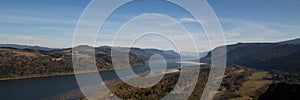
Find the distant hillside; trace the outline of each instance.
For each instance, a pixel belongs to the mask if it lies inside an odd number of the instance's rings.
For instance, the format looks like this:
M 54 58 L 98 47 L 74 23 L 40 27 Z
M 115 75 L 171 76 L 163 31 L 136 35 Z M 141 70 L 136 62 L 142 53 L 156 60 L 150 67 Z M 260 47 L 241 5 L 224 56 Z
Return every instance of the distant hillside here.
M 31 46 L 11 44 L 1 44 L 0 47 L 0 78 L 16 78 L 33 77 L 53 75 L 59 75 L 64 74 L 73 73 L 72 56 L 72 52 L 72 48 L 59 49 L 45 48 L 47 47 Z M 150 57 L 155 54 L 160 54 L 167 59 L 175 59 L 180 57 L 179 54 L 171 50 L 167 51 L 155 49 L 150 49 L 130 48 L 129 59 L 131 66 L 135 66 L 144 65 L 145 60 L 149 60 Z M 111 54 L 111 47 L 107 46 L 103 46 L 95 48 L 86 45 L 82 45 L 74 48 L 80 48 L 95 49 L 96 64 L 99 71 L 108 70 L 113 69 L 112 65 Z M 129 49 L 129 48 L 119 47 L 122 48 L 118 52 L 123 55 L 123 50 Z M 85 56 L 83 55 L 73 55 L 74 56 Z M 118 61 L 121 65 L 123 61 Z
M 195 52 L 181 52 L 181 56 L 185 58 L 193 58 L 198 56 L 200 58 L 204 57 L 209 53 L 207 52 L 199 52 L 201 53 Z M 191 60 L 196 60 L 194 59 L 193 59 Z
M 6 48 L 0 48 L 0 78 L 4 79 L 6 78 L 10 78 L 14 79 L 18 78 L 35 77 L 53 75 L 57 75 L 68 74 L 73 73 L 72 56 L 72 50 L 71 48 L 65 49 L 61 49 L 48 51 L 38 50 L 28 49 Z M 101 48 L 96 48 L 95 51 L 96 63 L 99 71 L 107 70 L 111 70 L 113 67 L 112 68 L 111 54 L 109 49 Z M 144 65 L 144 61 L 133 54 L 130 54 L 129 57 L 130 62 L 132 66 L 135 66 Z M 90 47 L 88 48 L 92 48 L 94 47 Z
M 24 45 L 10 44 L 0 44 L 0 47 L 2 47 L 14 48 L 19 49 L 26 49 L 41 50 L 46 51 L 57 50 L 57 48 L 51 48 L 36 46 L 32 46 Z
M 254 68 L 256 68 L 268 70 L 277 70 L 288 71 L 299 72 L 300 70 L 300 44 L 298 44 L 298 43 L 300 39 L 294 39 L 296 40 L 284 41 L 286 42 L 270 43 L 239 43 L 227 46 L 227 64 L 236 64 Z M 208 55 L 200 59 L 200 61 L 205 62 L 210 62 L 211 58 L 211 51 Z M 215 49 L 212 51 L 219 49 L 224 47 L 219 47 Z
M 155 54 L 159 54 L 161 55 L 166 59 L 175 59 L 180 58 L 180 55 L 176 52 L 172 50 L 167 50 L 167 51 L 155 49 L 140 49 L 145 52 L 146 55 L 141 59 L 149 60 L 150 57 Z M 139 48 L 132 48 L 134 49 L 130 49 L 130 52 L 134 54 L 135 54 L 141 50 L 136 50 Z
M 280 42 L 278 43 L 281 44 L 298 44 L 299 46 L 300 42 L 300 38 L 292 40 L 291 40 Z
M 121 51 L 127 51 L 129 49 L 131 50 L 129 51 L 130 53 L 135 55 L 139 58 L 145 60 L 149 60 L 150 57 L 155 54 L 159 54 L 163 56 L 166 59 L 176 59 L 180 58 L 180 55 L 176 52 L 172 50 L 168 50 L 164 51 L 166 50 L 151 49 L 147 49 L 135 48 L 131 48 L 119 47 L 118 49 Z M 106 46 L 102 46 L 97 48 L 103 48 L 101 49 L 106 48 L 106 49 L 109 48 L 109 49 L 112 47 Z

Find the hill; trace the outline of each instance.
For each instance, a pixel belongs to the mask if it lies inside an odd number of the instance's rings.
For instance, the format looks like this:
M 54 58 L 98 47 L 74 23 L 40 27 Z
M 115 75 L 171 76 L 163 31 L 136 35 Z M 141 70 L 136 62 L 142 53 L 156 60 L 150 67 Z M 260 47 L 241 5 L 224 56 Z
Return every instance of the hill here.
M 70 48 L 64 49 L 60 49 L 47 51 L 31 49 L 23 49 L 11 48 L 5 47 L 7 48 L 0 48 L 0 78 L 3 79 L 14 79 L 32 77 L 49 76 L 58 75 L 71 74 L 73 73 L 72 56 L 72 49 Z M 95 50 L 96 64 L 99 71 L 110 70 L 113 68 L 112 66 L 110 54 L 111 54 L 109 49 L 102 48 L 98 48 L 96 49 Z M 132 66 L 135 66 L 144 65 L 144 60 L 140 59 L 135 55 L 130 53 L 129 58 L 130 62 Z
M 282 44 L 298 44 L 299 46 L 300 42 L 300 38 L 297 39 L 289 40 L 281 42 L 278 43 Z
M 5 47 L 11 48 L 24 49 L 42 50 L 45 51 L 57 50 L 57 48 L 51 48 L 36 46 L 22 45 L 14 44 L 0 44 L 0 47 L 4 48 L 2 47 L 6 48 Z
M 180 57 L 180 55 L 176 52 L 172 50 L 164 50 L 152 49 L 148 49 L 134 48 L 118 47 L 116 48 L 122 52 L 128 51 L 128 49 L 130 53 L 135 55 L 139 58 L 145 60 L 149 60 L 150 57 L 155 54 L 159 54 L 163 56 L 166 59 L 179 59 Z M 107 46 L 102 46 L 97 48 L 101 49 L 105 49 L 103 48 L 110 49 L 112 48 L 108 46 Z
M 72 56 L 72 48 L 57 49 L 35 46 L 31 46 L 11 44 L 0 44 L 0 77 L 2 79 L 12 79 L 32 77 L 51 76 L 60 75 L 71 74 L 73 73 Z M 144 65 L 145 61 L 149 59 L 152 55 L 156 54 L 160 54 L 167 59 L 175 59 L 180 57 L 179 54 L 171 50 L 167 51 L 155 49 L 147 49 L 133 48 L 117 47 L 121 49 L 118 50 L 119 54 L 123 54 L 124 50 L 130 49 L 129 59 L 131 66 L 137 66 Z M 99 71 L 109 70 L 113 69 L 111 57 L 111 47 L 107 46 L 103 46 L 95 48 L 86 45 L 76 46 L 75 48 L 95 49 L 96 64 Z M 118 64 L 123 64 L 121 63 L 125 61 L 118 61 L 117 65 Z M 83 72 L 89 70 L 85 68 L 81 68 L 87 70 L 82 70 Z M 83 56 L 81 55 L 74 55 L 77 56 Z M 88 59 L 92 61 L 94 59 Z M 87 66 L 82 66 L 85 67 Z
M 299 72 L 300 70 L 299 66 L 300 62 L 300 44 L 298 44 L 298 43 L 300 39 L 294 39 L 296 40 L 291 40 L 282 42 L 274 43 L 239 43 L 231 45 L 226 45 L 227 51 L 227 64 L 236 64 L 245 66 L 255 68 L 266 70 L 278 70 L 292 72 Z M 201 62 L 204 62 L 209 63 L 211 59 L 211 51 L 210 53 L 209 51 L 208 55 L 200 59 Z M 213 52 L 221 48 L 224 48 L 224 46 L 216 48 L 212 52 Z

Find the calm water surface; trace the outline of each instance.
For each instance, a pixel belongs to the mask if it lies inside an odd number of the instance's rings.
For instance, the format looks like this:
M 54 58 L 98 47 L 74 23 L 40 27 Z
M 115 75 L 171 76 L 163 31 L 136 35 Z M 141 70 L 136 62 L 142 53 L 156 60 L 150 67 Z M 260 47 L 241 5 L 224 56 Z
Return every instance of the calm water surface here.
M 74 75 L 69 75 L 65 76 L 58 76 L 39 78 L 35 78 L 16 80 L 0 81 L 0 99 L 3 100 L 38 100 L 47 97 L 62 93 L 73 90 L 79 88 L 77 84 L 76 79 Z M 104 72 L 100 72 L 100 74 L 103 80 L 112 80 L 119 79 L 114 71 L 102 71 Z M 178 60 L 167 60 L 167 63 L 168 69 L 177 68 L 179 68 L 181 65 Z M 146 66 L 138 66 L 133 68 L 134 72 L 138 73 L 142 73 L 150 70 L 150 68 Z M 90 75 L 92 78 L 92 74 L 85 74 L 83 74 L 88 76 Z M 158 63 L 160 62 L 159 60 Z

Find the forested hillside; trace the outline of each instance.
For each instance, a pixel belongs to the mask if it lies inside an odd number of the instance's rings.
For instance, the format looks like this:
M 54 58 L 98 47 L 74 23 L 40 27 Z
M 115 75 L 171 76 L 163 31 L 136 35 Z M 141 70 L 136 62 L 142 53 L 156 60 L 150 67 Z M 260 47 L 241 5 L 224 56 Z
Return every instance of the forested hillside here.
M 35 77 L 53 75 L 58 75 L 69 74 L 73 73 L 72 56 L 72 49 L 63 49 L 47 51 L 39 50 L 27 49 L 5 48 L 0 48 L 0 78 L 4 78 L 2 79 L 9 78 L 9 79 L 28 77 Z M 111 70 L 113 68 L 112 66 L 110 54 L 111 54 L 109 49 L 100 48 L 95 50 L 96 61 L 97 67 L 99 71 L 107 70 Z M 131 65 L 134 66 L 143 65 L 144 61 L 140 59 L 135 55 L 130 53 L 130 57 L 129 57 Z
M 300 45 L 299 43 L 300 39 L 297 39 L 293 40 L 275 43 L 239 43 L 231 45 L 226 46 L 227 50 L 227 64 L 235 64 L 242 65 L 248 67 L 261 69 L 268 70 L 276 70 L 292 72 L 300 72 L 300 66 L 299 68 L 300 60 L 300 55 L 299 57 L 300 49 Z M 210 62 L 211 58 L 211 51 L 206 57 L 200 59 L 200 61 L 205 62 Z M 224 46 L 216 48 L 212 52 L 213 52 L 220 48 L 223 48 Z

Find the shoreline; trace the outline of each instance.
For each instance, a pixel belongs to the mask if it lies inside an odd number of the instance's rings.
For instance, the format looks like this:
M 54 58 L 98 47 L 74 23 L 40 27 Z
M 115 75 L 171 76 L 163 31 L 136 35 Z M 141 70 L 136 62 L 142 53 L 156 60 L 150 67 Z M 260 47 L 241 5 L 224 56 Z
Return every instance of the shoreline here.
M 25 76 L 21 77 L 9 78 L 0 78 L 0 82 L 3 81 L 19 80 L 26 79 L 42 78 L 53 77 L 64 76 L 75 75 L 75 74 L 74 72 L 70 72 L 66 73 L 56 73 L 49 75 L 39 75 Z M 76 74 L 82 74 L 94 73 L 99 72 L 97 73 L 107 71 L 111 71 L 114 69 L 109 69 L 111 70 L 94 71 L 85 71 L 77 73 Z M 174 73 L 180 71 L 176 68 L 172 69 L 165 70 L 167 71 L 165 72 L 166 74 L 170 73 Z
M 30 79 L 35 78 L 44 78 L 49 77 L 62 76 L 75 75 L 75 73 L 73 72 L 70 72 L 66 73 L 57 73 L 49 75 L 39 75 L 25 76 L 10 78 L 0 78 L 0 81 L 4 81 L 15 80 Z M 87 72 L 85 73 L 77 73 L 80 74 L 92 73 L 94 72 Z
M 12 77 L 6 78 L 0 78 L 0 81 L 4 81 L 15 80 L 30 79 L 35 78 L 42 78 L 51 77 L 66 76 L 78 74 L 82 74 L 95 73 L 97 72 L 98 73 L 100 72 L 111 71 L 115 69 L 106 69 L 108 70 L 93 71 L 85 71 L 74 73 L 76 72 L 71 72 L 59 73 L 55 73 L 47 75 L 39 75 L 25 76 L 10 78 Z M 136 67 L 138 66 L 133 66 Z M 139 66 L 141 66 L 140 64 Z
M 74 71 L 72 72 L 71 72 L 55 73 L 47 75 L 34 75 L 28 76 L 12 77 L 4 78 L 0 78 L 0 81 L 17 80 L 27 79 L 36 78 L 44 78 L 49 77 L 62 76 L 66 76 L 78 74 L 85 74 L 98 72 L 99 74 L 99 72 L 110 71 L 115 70 L 113 69 L 102 69 L 104 70 L 92 71 L 83 71 L 75 73 Z M 145 63 L 144 65 L 140 65 L 132 66 L 132 68 L 135 67 L 141 66 L 145 66 Z M 117 69 L 120 70 L 122 69 Z M 126 69 L 125 67 L 124 69 Z
M 40 78 L 53 77 L 62 76 L 66 76 L 78 74 L 85 74 L 92 73 L 109 71 L 113 71 L 115 69 L 104 69 L 106 70 L 94 71 L 85 71 L 74 73 L 76 72 L 71 72 L 55 73 L 47 75 L 36 75 L 26 76 L 16 77 L 0 78 L 0 82 L 1 81 L 17 80 L 27 79 Z M 176 69 L 168 69 L 167 68 L 166 73 L 171 73 L 178 72 L 178 70 Z M 144 65 L 136 65 L 138 66 L 134 66 L 131 68 L 141 66 L 146 66 Z M 119 69 L 117 70 L 121 70 L 123 69 Z M 125 67 L 124 69 L 126 69 Z

